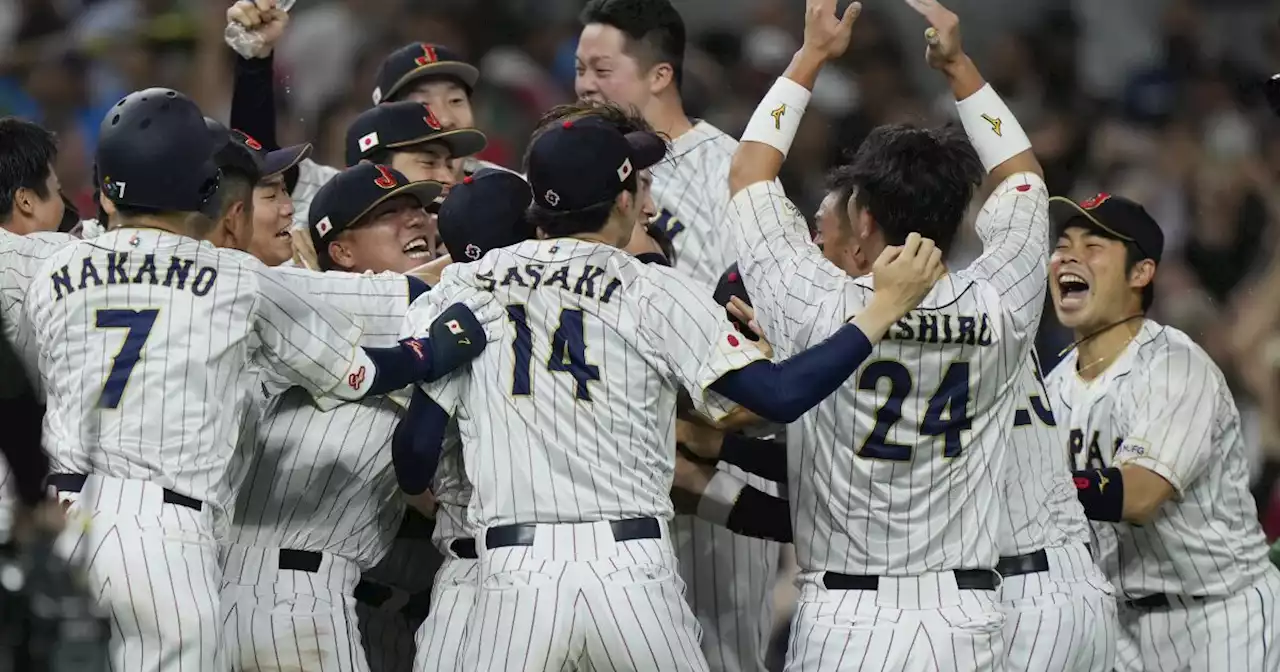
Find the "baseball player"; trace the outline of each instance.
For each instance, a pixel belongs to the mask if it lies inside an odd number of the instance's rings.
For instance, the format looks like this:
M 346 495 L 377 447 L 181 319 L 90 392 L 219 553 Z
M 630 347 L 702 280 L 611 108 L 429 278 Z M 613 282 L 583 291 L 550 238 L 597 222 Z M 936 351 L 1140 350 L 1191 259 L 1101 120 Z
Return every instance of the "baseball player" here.
M 474 128 L 446 128 L 435 115 L 432 107 L 413 101 L 381 104 L 363 112 L 353 121 L 346 134 L 346 160 L 349 166 L 364 160 L 391 166 L 414 180 L 433 180 L 450 187 L 463 177 L 456 169 L 459 159 L 473 156 L 483 150 L 487 143 L 486 135 Z
M 1050 264 L 1049 290 L 1060 322 L 1074 331 L 1076 344 L 1046 380 L 1058 422 L 1065 427 L 1080 501 L 1093 524 L 1100 566 L 1119 592 L 1117 671 L 1164 670 L 1220 671 L 1280 669 L 1280 572 L 1271 565 L 1251 494 L 1240 417 L 1221 371 L 1188 335 L 1144 317 L 1154 297 L 1153 281 L 1165 242 L 1159 226 L 1138 203 L 1103 193 L 1081 204 L 1055 197 L 1050 207 L 1057 243 Z
M 675 408 L 678 388 L 688 389 L 699 414 L 722 420 L 737 402 L 769 419 L 789 422 L 836 387 L 870 349 L 869 344 L 923 295 L 939 270 L 932 244 L 915 237 L 893 261 L 884 257 L 880 304 L 827 342 L 782 364 L 773 364 L 734 331 L 719 308 L 684 275 L 657 264 L 644 264 L 623 251 L 648 191 L 647 169 L 665 157 L 664 141 L 653 132 L 622 133 L 606 121 L 586 116 L 541 129 L 529 150 L 527 166 L 534 202 L 529 214 L 547 238 L 495 250 L 476 263 L 451 265 L 436 288 L 413 305 L 406 329 L 413 332 L 456 292 L 482 287 L 507 306 L 509 322 L 494 357 L 416 397 L 410 412 L 416 442 L 439 448 L 449 413 L 457 412 L 467 474 L 474 487 L 469 513 L 480 556 L 478 597 L 468 628 L 462 670 L 557 669 L 586 665 L 641 670 L 706 670 L 696 623 L 683 597 L 668 536 Z M 407 493 L 424 492 L 436 458 L 428 449 L 424 469 L 401 483 Z
M 682 18 L 668 0 L 591 0 L 579 15 L 583 28 L 577 48 L 576 92 L 583 97 L 614 102 L 640 109 L 652 127 L 673 139 L 668 159 L 653 168 L 653 198 L 659 213 L 653 222 L 673 244 L 678 268 L 709 289 L 735 258 L 723 224 L 728 203 L 728 170 L 737 142 L 705 120 L 690 119 L 684 111 L 680 93 L 686 32 Z M 690 516 L 676 516 L 671 530 L 689 601 L 704 630 L 703 648 L 712 670 L 728 672 L 764 672 L 764 652 L 773 624 L 772 590 L 781 548 L 776 543 L 741 537 Z M 777 485 L 729 468 L 756 487 L 777 495 Z
M 1009 439 L 1011 445 L 1004 475 L 1004 501 L 999 563 L 996 568 L 1002 579 L 999 591 L 1000 606 L 1007 617 L 1004 629 L 1008 670 L 1032 672 L 1109 672 L 1115 663 L 1116 611 L 1113 589 L 1090 555 L 1088 524 L 1076 495 L 1061 448 L 1066 429 L 1057 422 L 1041 378 L 1038 357 L 1033 351 L 1024 360 L 1015 382 L 1020 397 Z
M 279 266 L 293 257 L 293 245 L 290 233 L 294 210 L 286 188 L 285 174 L 310 156 L 312 146 L 306 143 L 270 151 L 256 139 L 240 130 L 231 130 L 229 136 L 231 141 L 223 151 L 218 161 L 224 172 L 238 160 L 250 159 L 259 176 L 252 186 L 252 211 L 253 231 L 245 250 L 270 267 Z
M 360 598 L 377 599 L 375 586 L 360 583 L 361 574 L 385 556 L 404 510 L 396 494 L 388 450 L 392 431 L 408 398 L 397 401 L 394 395 L 342 404 L 333 409 L 318 408 L 302 390 L 294 388 L 275 395 L 267 402 L 261 422 L 252 434 L 251 463 L 236 500 L 230 544 L 222 553 L 225 571 L 221 594 L 227 646 L 235 670 L 277 669 L 280 665 L 311 669 L 369 670 L 356 626 L 355 605 Z M 394 218 L 424 217 L 423 210 L 438 197 L 443 186 L 433 182 L 414 182 L 386 167 L 364 162 L 339 174 L 317 193 L 310 215 L 321 255 L 330 248 L 322 243 L 352 228 L 394 226 Z M 312 293 L 361 317 L 366 327 L 360 343 L 374 348 L 394 344 L 410 301 L 427 289 L 423 282 L 382 268 L 353 266 L 350 270 L 372 274 L 316 273 L 294 269 L 280 271 L 309 287 Z M 402 246 L 377 237 L 347 240 L 348 245 L 381 244 L 395 248 L 382 253 L 355 254 L 356 258 L 392 259 Z M 382 205 L 404 200 L 410 206 L 386 211 Z M 263 383 L 277 388 L 281 380 Z
M 39 345 L 39 368 L 47 388 L 45 439 L 51 458 L 50 484 L 85 523 L 69 540 L 88 560 L 89 580 L 112 617 L 111 661 L 116 670 L 221 670 L 217 588 L 219 578 L 209 493 L 223 475 L 239 423 L 239 402 L 261 367 L 277 372 L 314 395 L 350 400 L 389 392 L 446 372 L 483 348 L 482 326 L 465 306 L 450 307 L 451 317 L 433 329 L 432 338 L 379 349 L 359 347 L 361 324 L 272 280 L 258 261 L 235 250 L 220 250 L 199 239 L 217 228 L 219 172 L 213 156 L 227 140 L 210 133 L 197 106 L 175 90 L 149 89 L 125 96 L 103 119 L 96 159 L 107 212 L 118 227 L 102 236 L 58 249 L 40 268 L 26 296 L 24 326 Z
M 1025 362 L 1039 321 L 1048 248 L 1047 195 L 1039 166 L 1018 123 L 960 48 L 958 18 L 933 0 L 908 0 L 929 22 L 927 58 L 949 81 L 968 140 L 952 130 L 891 126 L 874 129 L 848 168 L 855 186 L 840 216 L 820 221 L 821 249 L 812 242 L 805 220 L 775 182 L 823 63 L 845 52 L 861 5 L 853 3 L 838 17 L 834 0 L 808 0 L 804 44 L 750 119 L 731 169 L 730 235 L 758 321 L 778 356 L 788 356 L 825 338 L 865 305 L 874 285 L 865 275 L 865 259 L 914 232 L 936 239 L 944 251 L 950 246 L 985 167 L 997 185 L 975 224 L 985 252 L 969 268 L 948 274 L 925 300 L 877 346 L 875 359 L 788 431 L 789 483 L 800 591 L 787 657 L 787 670 L 856 669 L 866 658 L 886 669 L 992 670 L 1002 668 L 1005 652 L 996 589 L 1005 458 L 1016 407 L 1024 404 L 1011 384 Z

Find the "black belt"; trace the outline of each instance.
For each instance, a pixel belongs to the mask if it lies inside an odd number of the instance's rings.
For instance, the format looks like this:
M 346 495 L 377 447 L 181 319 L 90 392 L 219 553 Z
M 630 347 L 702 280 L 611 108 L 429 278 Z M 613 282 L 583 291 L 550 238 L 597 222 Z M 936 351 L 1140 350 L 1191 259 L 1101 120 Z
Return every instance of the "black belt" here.
M 46 479 L 46 485 L 52 487 L 61 492 L 69 492 L 80 493 L 83 489 L 87 480 L 88 476 L 83 474 L 62 474 L 50 474 Z M 167 488 L 163 489 L 163 503 L 174 504 L 200 511 L 203 505 L 200 500 L 181 494 Z
M 459 538 L 452 541 L 449 545 L 449 549 L 460 559 L 478 559 L 478 554 L 476 544 L 474 538 Z
M 411 507 L 407 507 L 396 535 L 397 538 L 418 539 L 430 539 L 436 523 Z
M 381 608 L 401 591 L 374 581 L 362 579 L 353 590 L 353 598 L 375 609 Z M 410 622 L 416 622 L 425 619 L 429 612 L 431 589 L 408 595 L 406 603 L 399 610 L 403 617 Z
M 831 590 L 854 590 L 873 591 L 878 590 L 880 578 L 908 578 L 906 577 L 884 577 L 876 575 L 850 575 L 831 572 L 825 572 L 823 578 L 823 586 Z M 988 570 L 951 570 L 955 577 L 957 588 L 964 590 L 995 590 L 997 586 L 996 574 Z
M 1153 594 L 1140 598 L 1129 600 L 1125 602 L 1126 606 L 1130 608 L 1141 609 L 1154 609 L 1167 608 L 1173 605 L 1173 602 L 1168 594 Z M 1207 599 L 1205 596 L 1181 596 L 1181 600 L 1201 601 Z
M 1030 553 L 1018 556 L 1001 557 L 996 567 L 997 573 L 1004 577 L 1009 577 L 1049 571 L 1049 563 L 1047 553 L 1044 548 Z M 1085 548 L 1092 558 L 1092 550 L 1090 544 L 1084 544 Z
M 515 524 L 489 528 L 486 532 L 486 548 L 494 548 L 520 546 L 533 546 L 537 524 Z M 620 542 L 642 539 L 654 539 L 661 538 L 661 526 L 656 518 L 646 517 L 610 522 L 615 541 Z
M 1047 572 L 1049 568 L 1049 563 L 1046 551 L 1042 549 L 1030 553 L 1017 556 L 999 558 L 995 571 L 1004 577 L 1009 577 L 1041 572 Z

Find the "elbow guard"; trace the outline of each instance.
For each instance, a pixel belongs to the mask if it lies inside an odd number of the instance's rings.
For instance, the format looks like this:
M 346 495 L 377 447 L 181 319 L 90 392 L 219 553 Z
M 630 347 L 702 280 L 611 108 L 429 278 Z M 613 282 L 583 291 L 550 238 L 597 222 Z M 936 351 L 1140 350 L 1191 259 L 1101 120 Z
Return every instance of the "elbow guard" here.
M 1119 468 L 1108 468 L 1073 472 L 1073 478 L 1079 500 L 1083 506 L 1086 516 L 1091 520 L 1106 522 L 1119 522 L 1123 521 L 1124 489 L 1122 474 Z

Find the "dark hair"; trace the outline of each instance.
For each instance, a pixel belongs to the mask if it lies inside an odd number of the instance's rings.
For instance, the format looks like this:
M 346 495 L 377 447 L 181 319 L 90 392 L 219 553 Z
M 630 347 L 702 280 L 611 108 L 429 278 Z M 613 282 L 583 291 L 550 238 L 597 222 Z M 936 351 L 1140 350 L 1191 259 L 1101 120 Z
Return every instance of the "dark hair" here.
M 523 161 L 523 170 L 528 173 L 529 150 L 542 135 L 554 125 L 588 116 L 596 117 L 612 125 L 623 134 L 639 131 L 646 132 L 656 132 L 635 106 L 625 108 L 615 103 L 583 99 L 555 106 L 541 116 L 527 145 Z
M 590 0 L 579 15 L 580 22 L 584 25 L 596 23 L 612 26 L 628 36 L 626 51 L 638 61 L 649 66 L 664 62 L 671 65 L 677 90 L 681 87 L 683 80 L 683 66 L 686 38 L 686 30 L 682 17 L 668 0 Z
M 828 172 L 825 179 L 827 192 L 834 195 L 839 206 L 837 216 L 842 227 L 847 227 L 851 224 L 847 207 L 849 199 L 856 192 L 855 176 L 852 165 L 842 164 L 834 167 Z
M 949 250 L 974 194 L 985 173 L 981 162 L 962 129 L 954 125 L 933 129 L 919 128 L 907 125 L 885 125 L 874 129 L 862 144 L 849 167 L 848 182 L 852 185 L 855 202 L 859 209 L 866 209 L 883 232 L 887 245 L 901 245 L 911 231 L 932 239 L 944 253 Z
M 1139 249 L 1135 243 L 1127 241 L 1122 241 L 1125 248 L 1125 271 L 1126 275 L 1131 272 L 1138 263 L 1151 257 Z M 1151 281 L 1142 290 L 1141 308 L 1144 313 L 1149 311 L 1154 301 L 1154 276 Z
M 247 213 L 252 217 L 253 197 L 253 190 L 256 185 L 257 180 L 247 172 L 234 168 L 225 168 L 221 169 L 219 188 L 220 208 L 219 212 L 220 216 L 226 216 L 234 202 L 242 202 Z
M 12 218 L 16 191 L 22 187 L 35 192 L 40 199 L 50 198 L 47 182 L 57 151 L 54 135 L 46 129 L 34 123 L 13 117 L 2 117 L 0 121 L 0 222 L 7 222 Z

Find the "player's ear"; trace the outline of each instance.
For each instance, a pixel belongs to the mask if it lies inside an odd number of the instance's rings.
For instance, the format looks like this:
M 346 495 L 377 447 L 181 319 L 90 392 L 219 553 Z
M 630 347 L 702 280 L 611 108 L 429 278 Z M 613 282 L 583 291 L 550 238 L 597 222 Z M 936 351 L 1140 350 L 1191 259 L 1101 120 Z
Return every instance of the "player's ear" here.
M 14 191 L 13 198 L 13 208 L 26 216 L 33 216 L 35 209 L 35 204 L 34 200 L 35 194 L 32 190 L 25 187 L 20 187 Z
M 650 93 L 654 95 L 658 94 L 669 87 L 674 86 L 674 70 L 670 63 L 660 63 L 659 63 L 650 68 L 648 75 Z
M 1156 269 L 1156 265 L 1154 261 L 1150 259 L 1143 259 L 1135 264 L 1129 273 L 1129 286 L 1134 289 L 1140 289 L 1149 285 L 1153 282 Z
M 340 240 L 334 240 L 329 243 L 329 256 L 335 266 L 339 268 L 351 268 L 354 264 L 354 256 L 350 247 Z

